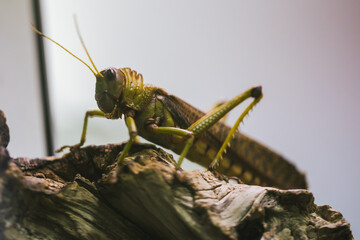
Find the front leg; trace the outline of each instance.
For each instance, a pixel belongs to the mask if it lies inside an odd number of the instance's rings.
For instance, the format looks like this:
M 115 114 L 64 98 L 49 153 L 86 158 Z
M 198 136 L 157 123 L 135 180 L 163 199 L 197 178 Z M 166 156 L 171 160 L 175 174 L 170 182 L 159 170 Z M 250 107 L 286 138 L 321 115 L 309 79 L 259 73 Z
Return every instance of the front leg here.
M 117 160 L 118 165 L 120 165 L 128 154 L 129 151 L 134 141 L 135 143 L 136 139 L 136 138 L 138 134 L 136 124 L 134 118 L 130 116 L 128 116 L 125 118 L 125 122 L 128 129 L 129 135 L 129 140 L 126 144 L 123 150 Z
M 71 152 L 72 151 L 75 149 L 79 148 L 85 143 L 86 137 L 87 128 L 88 122 L 88 118 L 91 117 L 105 117 L 105 115 L 102 111 L 98 110 L 90 110 L 92 111 L 87 111 L 84 118 L 84 121 L 82 133 L 79 143 L 74 145 L 66 145 L 61 147 L 60 149 L 56 150 L 57 153 L 62 151 L 67 148 L 69 148 Z

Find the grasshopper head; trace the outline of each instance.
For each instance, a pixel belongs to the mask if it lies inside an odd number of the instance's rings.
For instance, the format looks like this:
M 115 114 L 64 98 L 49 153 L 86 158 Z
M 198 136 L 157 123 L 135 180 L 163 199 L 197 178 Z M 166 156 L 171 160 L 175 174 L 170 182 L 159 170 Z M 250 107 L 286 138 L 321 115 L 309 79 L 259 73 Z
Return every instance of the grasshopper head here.
M 82 63 L 95 75 L 96 79 L 96 89 L 95 98 L 97 102 L 99 109 L 104 112 L 106 117 L 113 118 L 117 118 L 121 117 L 122 112 L 118 105 L 119 101 L 125 85 L 125 77 L 123 73 L 119 69 L 113 68 L 109 68 L 99 72 L 91 58 L 89 53 L 86 48 L 85 44 L 81 36 L 77 23 L 75 18 L 75 23 L 78 35 L 86 53 L 91 63 L 95 70 L 95 71 L 86 63 L 63 46 L 51 38 L 45 35 L 41 32 L 33 25 L 32 26 L 35 32 L 51 41 L 63 49 Z
M 109 68 L 102 71 L 101 70 L 101 74 L 96 75 L 96 85 L 95 98 L 97 102 L 99 109 L 105 113 L 112 113 L 119 102 L 119 100 L 123 90 L 125 82 L 125 78 L 123 74 L 119 69 L 113 68 Z

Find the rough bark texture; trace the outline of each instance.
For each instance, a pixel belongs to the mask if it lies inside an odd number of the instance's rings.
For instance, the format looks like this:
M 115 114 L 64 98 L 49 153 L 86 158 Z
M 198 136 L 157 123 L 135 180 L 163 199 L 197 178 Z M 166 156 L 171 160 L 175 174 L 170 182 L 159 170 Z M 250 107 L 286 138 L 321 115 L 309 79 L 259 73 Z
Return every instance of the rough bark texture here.
M 349 224 L 340 213 L 327 206 L 317 206 L 311 193 L 306 190 L 281 190 L 273 188 L 230 183 L 218 180 L 211 172 L 195 171 L 176 171 L 172 156 L 152 145 L 136 144 L 126 159 L 124 166 L 118 167 L 114 162 L 123 145 L 88 146 L 58 158 L 30 159 L 23 158 L 11 159 L 5 149 L 10 138 L 4 116 L 0 113 L 0 239 L 262 239 L 353 239 Z

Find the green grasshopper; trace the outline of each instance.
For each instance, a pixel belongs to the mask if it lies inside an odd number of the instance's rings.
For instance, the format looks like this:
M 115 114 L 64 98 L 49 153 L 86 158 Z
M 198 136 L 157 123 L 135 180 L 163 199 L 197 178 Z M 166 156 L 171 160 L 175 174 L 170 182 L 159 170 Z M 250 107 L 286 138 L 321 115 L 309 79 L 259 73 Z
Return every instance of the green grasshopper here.
M 100 110 L 86 111 L 80 143 L 72 146 L 67 145 L 62 147 L 59 151 L 68 148 L 72 149 L 81 147 L 85 143 L 88 120 L 89 117 L 101 117 L 112 119 L 124 118 L 130 137 L 123 150 L 119 155 L 118 160 L 119 165 L 123 162 L 138 134 L 147 140 L 172 150 L 180 156 L 175 167 L 180 169 L 183 159 L 186 158 L 212 170 L 216 169 L 221 174 L 238 177 L 247 184 L 278 187 L 283 189 L 296 188 L 307 188 L 305 176 L 297 170 L 295 166 L 273 151 L 248 137 L 236 131 L 239 125 L 252 108 L 259 102 L 263 95 L 261 86 L 253 87 L 223 104 L 216 107 L 206 114 L 175 96 L 169 94 L 162 89 L 149 84 L 144 84 L 142 75 L 129 68 L 108 68 L 99 73 L 88 52 L 76 24 L 79 37 L 95 71 L 89 65 L 52 39 L 43 34 L 33 26 L 35 32 L 55 43 L 84 64 L 90 69 L 96 78 L 96 90 L 95 99 Z M 228 127 L 220 120 L 231 110 L 248 98 L 253 98 L 253 100 L 239 117 L 232 128 Z

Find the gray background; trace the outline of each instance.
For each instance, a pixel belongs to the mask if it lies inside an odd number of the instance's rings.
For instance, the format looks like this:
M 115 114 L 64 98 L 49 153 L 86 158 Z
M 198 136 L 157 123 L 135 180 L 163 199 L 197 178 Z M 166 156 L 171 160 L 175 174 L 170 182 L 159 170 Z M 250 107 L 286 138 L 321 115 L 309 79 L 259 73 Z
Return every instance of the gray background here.
M 229 99 L 254 85 L 262 84 L 264 93 L 264 98 L 245 121 L 240 130 L 278 151 L 295 163 L 306 174 L 317 205 L 328 204 L 342 212 L 352 225 L 355 238 L 360 236 L 359 178 L 360 134 L 359 82 L 360 72 L 360 1 L 173 1 L 43 1 L 43 19 L 44 31 L 79 56 L 88 61 L 76 35 L 72 15 L 77 15 L 84 39 L 98 69 L 109 67 L 130 67 L 143 74 L 145 82 L 154 84 L 204 110 L 209 109 L 216 101 Z M 11 11 L 2 9 L 0 18 L 1 36 L 0 109 L 5 109 L 12 132 L 12 139 L 9 147 L 13 156 L 39 156 L 44 153 L 38 95 L 36 88 L 36 74 L 33 69 L 31 57 L 33 40 L 28 22 L 31 17 L 28 13 L 14 15 Z M 97 108 L 94 98 L 94 77 L 88 69 L 53 44 L 47 42 L 46 47 L 50 86 L 50 92 L 57 147 L 78 142 L 81 132 L 83 117 L 86 110 Z M 87 143 L 101 144 L 126 140 L 127 136 L 123 122 L 95 119 L 90 122 Z M 1 5 L 10 8 L 17 4 L 22 9 L 26 9 L 27 1 L 1 1 Z M 243 108 L 239 107 L 228 119 L 229 124 L 233 123 Z M 34 139 L 23 139 L 23 131 L 32 131 Z M 17 72 L 16 76 L 9 77 L 9 72 Z M 188 169 L 195 166 L 188 164 L 183 167 Z M 14 66 L 22 68 L 18 72 Z M 23 62 L 27 57 L 29 62 Z
M 10 130 L 11 137 L 9 147 L 10 153 L 14 156 L 42 157 L 45 153 L 45 137 L 43 127 L 43 120 L 41 108 L 40 83 L 39 79 L 37 57 L 37 50 L 35 46 L 35 39 L 30 27 L 29 23 L 32 19 L 31 1 L 22 1 L 0 0 L 0 109 L 5 112 Z

